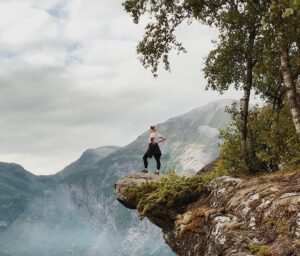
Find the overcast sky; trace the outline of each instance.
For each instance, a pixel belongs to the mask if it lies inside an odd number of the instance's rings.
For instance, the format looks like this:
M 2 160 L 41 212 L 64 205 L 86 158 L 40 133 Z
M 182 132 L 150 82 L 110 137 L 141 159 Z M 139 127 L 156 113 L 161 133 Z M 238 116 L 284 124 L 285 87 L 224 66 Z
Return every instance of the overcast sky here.
M 57 172 L 71 162 L 77 159 L 85 149 L 108 145 L 124 146 L 134 140 L 152 124 L 156 124 L 217 99 L 226 98 L 238 98 L 240 93 L 233 91 L 221 96 L 214 92 L 204 90 L 206 82 L 201 71 L 205 57 L 213 46 L 211 40 L 216 38 L 218 32 L 213 29 L 196 24 L 181 27 L 177 34 L 189 53 L 172 57 L 172 73 L 161 71 L 158 78 L 153 78 L 150 71 L 144 69 L 137 59 L 135 48 L 143 33 L 143 24 L 135 25 L 122 8 L 121 1 L 103 0 L 0 0 L 0 161 L 17 163 L 36 174 L 49 174 Z

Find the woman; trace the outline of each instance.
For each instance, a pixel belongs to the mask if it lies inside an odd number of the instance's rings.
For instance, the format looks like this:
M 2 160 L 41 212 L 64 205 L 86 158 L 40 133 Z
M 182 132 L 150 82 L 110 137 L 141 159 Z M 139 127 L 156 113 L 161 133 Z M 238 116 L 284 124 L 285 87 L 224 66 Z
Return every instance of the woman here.
M 154 156 L 157 164 L 157 169 L 155 172 L 155 174 L 159 175 L 160 171 L 161 164 L 160 159 L 162 154 L 158 145 L 158 143 L 165 141 L 166 139 L 165 137 L 161 135 L 157 132 L 157 128 L 154 126 L 150 126 L 150 133 L 149 137 L 148 142 L 149 143 L 147 152 L 145 153 L 143 157 L 144 167 L 143 173 L 147 173 L 148 171 L 147 166 L 148 168 L 148 158 Z

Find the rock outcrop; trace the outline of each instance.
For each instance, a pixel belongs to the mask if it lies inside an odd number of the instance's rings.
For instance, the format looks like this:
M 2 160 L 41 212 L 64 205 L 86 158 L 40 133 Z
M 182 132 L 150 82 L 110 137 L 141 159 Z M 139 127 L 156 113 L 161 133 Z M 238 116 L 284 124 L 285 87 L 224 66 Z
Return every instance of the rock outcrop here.
M 115 193 L 116 191 L 118 201 L 122 203 L 125 206 L 130 209 L 136 209 L 136 203 L 126 198 L 125 190 L 130 187 L 133 186 L 139 185 L 146 182 L 159 182 L 162 176 L 157 175 L 149 173 L 133 173 L 118 181 L 115 185 Z
M 148 213 L 146 217 L 152 222 L 162 228 L 165 241 L 178 255 L 187 256 L 213 256 L 226 255 L 230 256 L 269 255 L 279 256 L 290 255 L 300 255 L 300 172 L 295 173 L 267 175 L 253 178 L 237 178 L 225 176 L 214 179 L 197 199 L 178 208 L 166 211 L 159 210 Z M 160 176 L 149 174 L 134 173 L 123 178 L 116 183 L 116 194 L 119 201 L 129 208 L 136 208 L 136 202 L 126 198 L 126 189 L 149 181 L 159 182 Z

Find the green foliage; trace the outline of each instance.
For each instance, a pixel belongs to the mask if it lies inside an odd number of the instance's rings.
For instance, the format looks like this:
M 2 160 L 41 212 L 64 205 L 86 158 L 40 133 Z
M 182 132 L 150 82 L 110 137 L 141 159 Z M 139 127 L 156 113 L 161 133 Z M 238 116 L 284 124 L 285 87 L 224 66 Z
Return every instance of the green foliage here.
M 281 110 L 276 112 L 270 105 L 260 108 L 256 107 L 249 113 L 249 144 L 251 147 L 252 157 L 251 161 L 255 163 L 258 171 L 267 171 L 286 168 L 300 165 L 300 140 L 296 133 L 289 108 L 286 104 Z M 237 172 L 245 170 L 245 165 L 242 158 L 241 143 L 239 134 L 240 126 L 239 116 L 235 106 L 228 111 L 231 113 L 233 119 L 231 125 L 226 129 L 221 131 L 220 136 L 224 142 L 221 147 L 221 156 L 215 171 L 226 170 L 231 173 Z
M 140 41 L 137 47 L 137 52 L 139 55 L 139 60 L 145 68 L 151 68 L 152 73 L 156 76 L 159 64 L 162 61 L 166 70 L 170 70 L 169 57 L 170 52 L 174 49 L 177 53 L 186 52 L 181 42 L 178 42 L 174 33 L 175 29 L 185 20 L 187 19 L 188 15 L 187 11 L 183 4 L 179 1 L 167 0 L 162 1 L 134 0 L 126 0 L 123 4 L 125 11 L 131 14 L 134 23 L 138 23 L 142 15 L 149 14 L 151 21 L 146 25 L 144 37 L 142 41 Z
M 256 256 L 268 256 L 270 255 L 269 250 L 269 246 L 265 245 L 257 244 L 250 244 L 248 247 L 251 252 L 254 253 L 255 253 Z
M 243 160 L 242 149 L 241 139 L 239 135 L 241 127 L 241 120 L 239 112 L 238 112 L 236 104 L 233 104 L 231 108 L 227 108 L 226 111 L 231 115 L 232 119 L 231 123 L 226 129 L 220 130 L 220 137 L 223 142 L 220 153 L 220 159 L 217 163 L 215 169 L 216 172 L 226 171 L 229 173 L 233 173 L 241 170 L 245 170 L 245 164 Z
M 137 186 L 132 186 L 126 189 L 124 193 L 127 200 L 132 202 L 137 205 L 137 209 L 141 217 L 142 218 L 155 211 L 164 212 L 173 209 L 177 209 L 185 205 L 198 199 L 200 194 L 204 191 L 211 180 L 221 176 L 228 175 L 227 170 L 213 170 L 213 171 L 199 175 L 195 175 L 190 177 L 180 176 L 176 175 L 174 171 L 169 171 L 168 175 L 160 179 L 160 182 L 153 182 L 143 183 Z
M 279 112 L 274 115 L 271 107 L 265 107 L 263 110 L 255 109 L 250 117 L 250 130 L 252 131 L 255 142 L 253 144 L 257 156 L 268 169 L 276 169 L 281 166 L 285 167 L 289 166 L 293 161 L 296 165 L 298 160 L 300 165 L 300 142 L 295 130 L 289 109 L 287 105 Z
M 211 51 L 206 59 L 204 71 L 205 75 L 205 78 L 207 78 L 208 82 L 206 89 L 210 89 L 217 90 L 222 93 L 228 89 L 232 85 L 238 90 L 242 85 L 246 68 L 245 65 L 241 65 L 241 63 L 245 62 L 245 58 L 243 56 L 243 51 L 241 41 L 245 34 L 241 33 L 230 33 L 230 36 L 225 38 L 223 37 L 215 49 Z
M 131 201 L 135 202 L 138 211 L 141 217 L 147 216 L 145 215 L 156 210 L 163 211 L 167 211 L 173 208 L 177 208 L 197 198 L 197 197 L 203 190 L 207 181 L 204 181 L 203 176 L 197 175 L 190 177 L 177 176 L 174 171 L 170 171 L 168 176 L 161 178 L 160 182 L 154 182 L 144 183 L 138 186 L 130 187 L 125 191 L 126 198 Z
M 145 29 L 145 34 L 137 49 L 142 64 L 147 68 L 151 68 L 154 75 L 156 75 L 160 61 L 164 62 L 166 70 L 170 70 L 169 55 L 173 48 L 179 52 L 185 51 L 181 43 L 177 42 L 175 34 L 176 29 L 185 21 L 195 21 L 218 28 L 220 33 L 217 42 L 215 42 L 216 48 L 209 53 L 205 63 L 204 72 L 208 82 L 207 87 L 222 93 L 232 86 L 244 90 L 244 96 L 241 103 L 240 115 L 236 110 L 232 126 L 227 130 L 221 132 L 221 138 L 225 141 L 221 153 L 222 157 L 216 168 L 217 173 L 225 170 L 232 172 L 243 170 L 271 170 L 299 163 L 299 106 L 297 99 L 296 87 L 300 80 L 300 28 L 299 24 L 300 14 L 300 0 L 232 1 L 209 0 L 205 1 L 190 0 L 182 1 L 164 0 L 160 1 L 146 0 L 125 0 L 123 5 L 125 9 L 133 18 L 135 23 L 139 22 L 141 16 L 147 14 L 151 17 Z M 289 111 L 295 113 L 292 118 L 285 109 L 279 113 L 275 114 L 271 107 L 252 111 L 248 117 L 249 96 L 252 89 L 269 103 L 272 103 L 281 109 L 286 93 L 291 107 Z M 291 119 L 298 132 L 298 139 L 291 124 Z
M 279 1 L 270 1 L 270 7 L 264 15 L 261 24 L 261 32 L 264 38 L 266 38 L 266 42 L 268 45 L 272 44 L 271 41 L 275 44 L 276 48 L 284 46 L 288 48 L 289 54 L 289 61 L 291 70 L 293 74 L 293 79 L 296 80 L 300 73 L 300 56 L 299 52 L 300 50 L 300 28 L 299 24 L 300 14 L 300 0 L 281 0 Z
M 288 87 L 295 90 L 297 82 L 299 85 L 300 65 L 299 51 L 300 47 L 300 28 L 299 24 L 300 14 L 300 7 L 299 0 L 283 0 L 275 1 L 271 0 L 261 1 L 232 1 L 210 0 L 205 1 L 191 0 L 180 1 L 176 0 L 164 0 L 160 1 L 146 0 L 124 0 L 123 4 L 125 11 L 131 15 L 135 23 L 139 22 L 142 16 L 148 15 L 150 19 L 146 26 L 143 40 L 138 44 L 137 50 L 141 62 L 145 68 L 150 68 L 156 77 L 159 64 L 163 62 L 166 70 L 170 70 L 169 56 L 171 51 L 186 52 L 181 43 L 176 40 L 176 30 L 185 20 L 189 23 L 194 21 L 211 26 L 215 26 L 220 32 L 219 39 L 216 43 L 216 48 L 210 52 L 206 60 L 204 72 L 208 82 L 207 87 L 222 92 L 233 86 L 237 89 L 243 88 L 248 94 L 252 88 L 257 94 L 261 94 L 263 98 L 276 104 L 280 105 Z M 292 82 L 282 81 L 283 70 L 280 66 L 284 52 L 289 56 L 288 65 L 285 65 L 286 72 L 291 78 Z M 245 97 L 244 118 L 244 127 L 247 127 L 247 97 Z M 242 129 L 241 133 L 244 137 L 243 145 L 246 145 L 247 129 Z M 291 106 L 295 105 L 294 110 L 299 108 L 291 95 L 289 99 Z M 294 116 L 294 124 L 299 123 L 299 117 Z M 244 157 L 248 155 L 246 147 L 244 147 Z

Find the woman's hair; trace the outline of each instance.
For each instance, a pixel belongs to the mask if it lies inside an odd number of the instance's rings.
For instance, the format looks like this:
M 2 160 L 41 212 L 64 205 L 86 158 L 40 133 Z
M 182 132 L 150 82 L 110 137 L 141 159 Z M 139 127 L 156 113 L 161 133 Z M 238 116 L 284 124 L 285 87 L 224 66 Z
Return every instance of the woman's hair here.
M 157 129 L 153 124 L 152 126 L 151 124 L 150 129 L 155 131 L 156 133 Z

